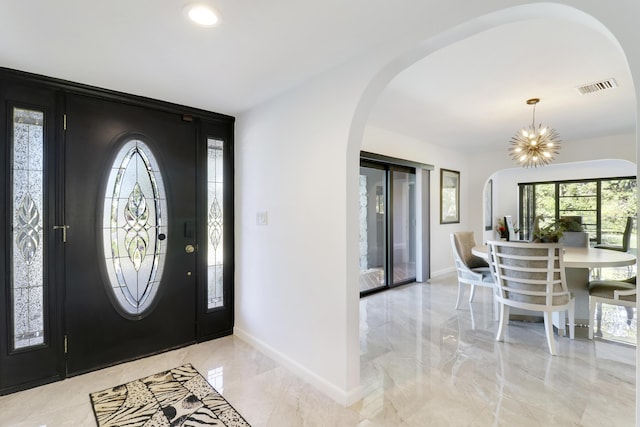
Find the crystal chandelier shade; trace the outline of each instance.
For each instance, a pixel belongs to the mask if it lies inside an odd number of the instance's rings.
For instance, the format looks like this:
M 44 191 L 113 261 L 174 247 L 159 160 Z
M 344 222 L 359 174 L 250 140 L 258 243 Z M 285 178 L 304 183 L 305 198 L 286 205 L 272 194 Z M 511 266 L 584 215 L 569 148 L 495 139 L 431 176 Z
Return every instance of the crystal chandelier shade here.
M 535 106 L 540 100 L 537 98 L 527 100 L 527 105 L 533 105 L 533 117 L 531 125 L 520 130 L 511 138 L 509 152 L 513 160 L 524 167 L 535 167 L 548 165 L 558 153 L 560 148 L 560 141 L 558 132 L 554 129 L 539 123 L 536 127 L 535 118 Z

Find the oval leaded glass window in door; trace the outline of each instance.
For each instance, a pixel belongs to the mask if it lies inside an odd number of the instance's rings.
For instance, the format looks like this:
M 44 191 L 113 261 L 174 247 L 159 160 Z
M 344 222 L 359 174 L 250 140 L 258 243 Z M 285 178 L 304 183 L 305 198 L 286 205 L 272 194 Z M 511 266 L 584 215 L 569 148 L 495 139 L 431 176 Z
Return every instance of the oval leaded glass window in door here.
M 137 139 L 131 139 L 124 144 L 116 156 L 109 175 L 104 198 L 103 227 L 104 256 L 112 295 L 117 309 L 127 317 L 142 317 L 152 308 L 162 274 L 166 249 L 166 238 L 167 212 L 164 186 L 158 164 L 152 152 L 145 143 Z

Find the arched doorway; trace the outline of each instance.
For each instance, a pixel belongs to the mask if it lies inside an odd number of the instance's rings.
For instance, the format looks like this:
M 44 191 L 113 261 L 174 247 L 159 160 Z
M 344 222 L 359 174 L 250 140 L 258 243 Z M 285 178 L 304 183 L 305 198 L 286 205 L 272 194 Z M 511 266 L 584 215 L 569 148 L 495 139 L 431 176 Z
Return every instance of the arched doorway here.
M 357 167 L 357 157 L 359 150 L 363 148 L 363 142 L 367 132 L 367 118 L 379 95 L 394 77 L 420 59 L 452 43 L 496 26 L 509 24 L 533 16 L 544 16 L 567 19 L 574 22 L 579 22 L 612 37 L 611 33 L 592 17 L 572 8 L 556 5 L 543 5 L 539 6 L 523 6 L 501 11 L 490 15 L 490 19 L 478 19 L 451 30 L 398 57 L 379 72 L 369 85 L 361 99 L 352 123 L 347 151 L 347 232 L 347 254 L 357 253 L 357 232 L 355 225 L 357 221 L 357 205 L 348 201 L 357 199 L 355 171 Z M 482 186 L 489 175 L 488 169 L 480 166 L 482 179 L 472 185 L 476 195 L 469 195 L 468 201 L 481 203 Z M 347 271 L 350 303 L 355 300 L 354 296 L 357 286 L 357 266 L 348 266 Z M 482 219 L 468 223 L 472 228 L 479 231 L 482 229 Z M 349 305 L 348 311 L 357 310 L 354 306 Z M 442 238 L 437 233 L 433 233 L 434 239 Z M 408 149 L 415 152 L 415 146 Z M 367 150 L 371 151 L 371 147 L 365 146 Z M 638 111 L 633 111 L 635 118 Z M 492 171 L 497 168 L 492 165 Z M 356 328 L 350 327 L 351 332 Z M 431 159 L 430 163 L 437 163 Z M 633 140 L 637 139 L 634 133 Z M 357 316 L 348 316 L 352 319 Z

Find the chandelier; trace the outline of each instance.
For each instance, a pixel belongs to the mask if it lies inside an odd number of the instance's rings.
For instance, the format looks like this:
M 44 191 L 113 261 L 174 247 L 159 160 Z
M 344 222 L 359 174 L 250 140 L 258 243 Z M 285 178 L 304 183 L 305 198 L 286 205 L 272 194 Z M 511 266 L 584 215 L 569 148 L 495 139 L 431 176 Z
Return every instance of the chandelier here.
M 539 124 L 536 128 L 535 117 L 535 106 L 541 100 L 537 98 L 533 98 L 526 101 L 527 105 L 533 105 L 533 118 L 530 126 L 519 131 L 511 138 L 509 151 L 513 160 L 525 167 L 532 167 L 544 166 L 550 163 L 558 153 L 560 145 L 559 135 L 555 129 Z

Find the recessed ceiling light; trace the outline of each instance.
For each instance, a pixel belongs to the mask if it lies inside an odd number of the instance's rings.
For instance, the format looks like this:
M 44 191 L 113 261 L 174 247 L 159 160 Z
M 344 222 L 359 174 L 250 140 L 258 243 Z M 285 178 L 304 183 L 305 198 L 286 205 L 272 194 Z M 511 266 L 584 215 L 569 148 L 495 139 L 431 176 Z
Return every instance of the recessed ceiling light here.
M 190 4 L 185 7 L 184 12 L 185 16 L 191 21 L 201 26 L 208 27 L 212 27 L 218 24 L 220 19 L 218 13 L 214 9 L 207 5 L 203 4 Z

